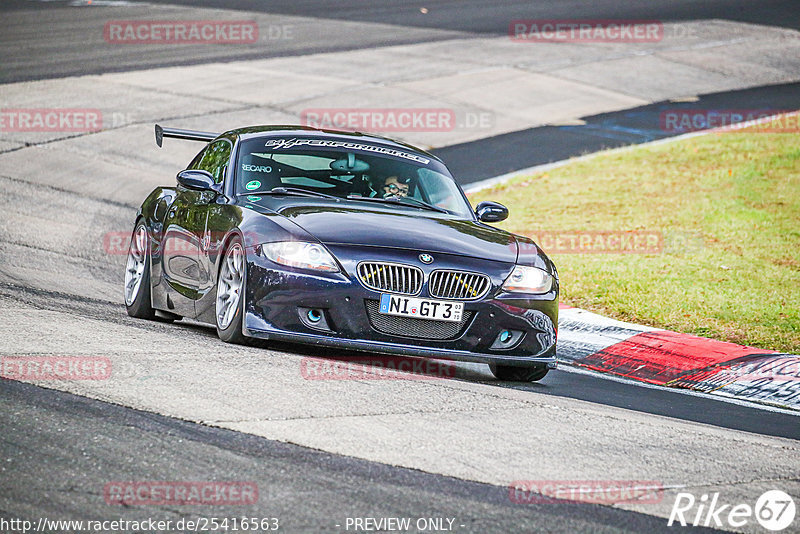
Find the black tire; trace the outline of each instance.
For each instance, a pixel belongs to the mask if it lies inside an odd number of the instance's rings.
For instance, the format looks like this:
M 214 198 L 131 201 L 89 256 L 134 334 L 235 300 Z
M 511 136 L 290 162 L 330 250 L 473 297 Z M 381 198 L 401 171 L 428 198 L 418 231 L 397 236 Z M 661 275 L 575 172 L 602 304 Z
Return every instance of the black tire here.
M 131 243 L 129 247 L 128 260 L 126 267 L 126 285 L 124 297 L 128 315 L 137 318 L 152 320 L 156 319 L 156 315 L 155 311 L 152 307 L 150 277 L 150 239 L 146 226 L 143 221 L 139 221 L 135 227 L 131 239 Z M 138 288 L 132 301 L 128 302 L 127 288 L 128 282 L 128 272 L 131 268 L 131 258 L 134 247 L 137 247 L 135 241 L 137 234 L 142 229 L 145 237 L 144 254 L 144 263 Z
M 228 242 L 221 261 L 217 276 L 217 283 L 215 289 L 215 320 L 217 332 L 220 339 L 226 343 L 250 345 L 250 340 L 243 333 L 244 299 L 247 278 L 246 267 L 247 263 L 244 257 L 244 248 L 240 236 L 235 236 Z M 221 327 L 220 322 L 221 322 L 218 305 L 217 303 L 221 280 L 229 253 L 237 249 L 237 245 L 240 252 L 236 252 L 242 255 L 242 280 L 238 299 L 234 315 L 226 326 Z
M 538 381 L 545 377 L 549 371 L 548 367 L 544 364 L 540 364 L 532 367 L 521 367 L 501 365 L 491 363 L 489 366 L 491 371 L 498 380 L 505 381 L 530 382 Z

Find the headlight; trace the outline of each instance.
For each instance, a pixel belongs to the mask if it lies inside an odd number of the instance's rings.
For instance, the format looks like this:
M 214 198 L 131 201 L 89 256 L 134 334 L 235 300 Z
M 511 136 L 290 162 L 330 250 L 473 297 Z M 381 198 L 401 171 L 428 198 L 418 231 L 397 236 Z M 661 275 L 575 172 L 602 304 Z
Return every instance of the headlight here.
M 546 293 L 551 290 L 553 277 L 543 270 L 535 267 L 516 266 L 503 285 L 502 289 L 509 292 L 516 292 L 537 294 Z
M 279 264 L 298 268 L 329 272 L 338 272 L 339 270 L 333 258 L 327 250 L 321 244 L 306 242 L 290 242 L 279 242 L 262 244 L 261 248 L 265 256 L 272 261 Z

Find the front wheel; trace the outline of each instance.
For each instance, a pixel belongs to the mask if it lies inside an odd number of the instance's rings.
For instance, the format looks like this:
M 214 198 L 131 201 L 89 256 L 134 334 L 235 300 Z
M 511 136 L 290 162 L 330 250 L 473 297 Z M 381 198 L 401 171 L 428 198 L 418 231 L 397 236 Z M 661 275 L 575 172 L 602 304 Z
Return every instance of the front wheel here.
M 224 255 L 217 280 L 215 312 L 217 332 L 221 340 L 229 343 L 242 344 L 247 343 L 247 339 L 242 332 L 242 325 L 244 310 L 244 293 L 246 281 L 246 262 L 241 239 L 237 235 L 230 243 Z
M 144 222 L 139 222 L 136 226 L 132 235 L 126 267 L 124 287 L 124 294 L 127 313 L 133 317 L 152 320 L 156 318 L 155 310 L 152 308 L 151 301 L 150 270 L 149 254 L 150 242 L 148 233 Z
M 546 376 L 549 370 L 546 364 L 538 364 L 532 367 L 521 367 L 501 365 L 491 363 L 489 366 L 491 371 L 498 380 L 505 381 L 531 382 L 540 380 Z

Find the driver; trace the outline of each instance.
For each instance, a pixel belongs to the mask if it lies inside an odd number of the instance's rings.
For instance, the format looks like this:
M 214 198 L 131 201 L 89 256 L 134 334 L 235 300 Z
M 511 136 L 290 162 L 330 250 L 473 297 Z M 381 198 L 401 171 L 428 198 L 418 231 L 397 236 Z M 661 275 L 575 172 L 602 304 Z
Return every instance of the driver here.
M 398 197 L 406 197 L 409 192 L 409 179 L 398 175 L 392 175 L 385 178 L 384 183 L 379 193 L 384 198 L 388 198 L 393 196 Z

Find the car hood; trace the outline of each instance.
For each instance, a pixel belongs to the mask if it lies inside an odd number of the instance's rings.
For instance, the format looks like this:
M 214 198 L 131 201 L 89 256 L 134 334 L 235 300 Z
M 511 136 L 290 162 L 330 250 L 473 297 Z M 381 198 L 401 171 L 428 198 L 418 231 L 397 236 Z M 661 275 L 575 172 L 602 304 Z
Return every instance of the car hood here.
M 277 211 L 325 244 L 342 244 L 389 247 L 454 254 L 484 259 L 514 263 L 517 257 L 517 242 L 510 233 L 480 223 L 435 215 L 416 210 L 392 209 L 350 208 L 341 206 L 301 205 L 284 207 Z

